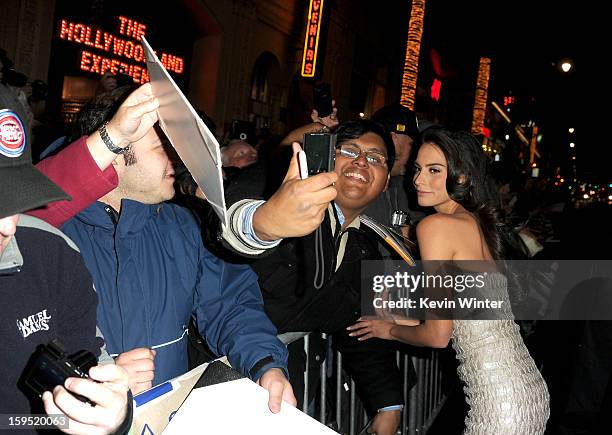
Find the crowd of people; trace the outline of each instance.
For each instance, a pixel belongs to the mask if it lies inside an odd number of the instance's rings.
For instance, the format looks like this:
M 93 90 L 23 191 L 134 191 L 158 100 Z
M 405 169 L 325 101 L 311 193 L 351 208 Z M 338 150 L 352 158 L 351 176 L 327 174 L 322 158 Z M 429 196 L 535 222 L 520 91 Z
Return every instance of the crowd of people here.
M 0 302 L 5 308 L 0 333 L 10 351 L 0 355 L 0 414 L 43 412 L 66 415 L 70 420 L 69 433 L 128 433 L 132 417 L 132 396 L 179 375 L 205 359 L 226 355 L 233 367 L 269 391 L 269 410 L 279 412 L 282 401 L 302 406 L 306 365 L 325 359 L 330 347 L 342 351 L 344 368 L 353 379 L 371 420 L 367 433 L 390 435 L 397 432 L 404 403 L 402 379 L 395 360 L 396 342 L 443 349 L 452 341 L 470 409 L 465 422 L 468 434 L 543 433 L 550 413 L 548 389 L 526 347 L 510 311 L 500 321 L 434 320 L 406 324 L 361 318 L 361 261 L 399 258 L 359 218 L 365 214 L 398 233 L 422 260 L 477 260 L 489 263 L 517 255 L 517 240 L 500 219 L 500 206 L 507 215 L 517 203 L 505 186 L 500 195 L 489 170 L 489 162 L 476 137 L 419 122 L 413 112 L 397 104 L 386 106 L 370 118 L 340 122 L 338 108 L 323 118 L 313 109 L 312 122 L 287 133 L 284 138 L 251 139 L 247 133 L 223 135 L 221 152 L 229 226 L 223 227 L 158 125 L 157 102 L 148 83 L 138 87 L 110 74 L 104 75 L 96 96 L 81 109 L 68 134 L 33 145 L 32 131 L 39 109 L 43 84 L 17 80 L 10 60 L 2 53 L 0 98 Z M 98 358 L 98 365 L 89 370 L 89 379 L 73 378 L 38 397 L 25 387 L 22 379 L 39 346 L 59 337 L 71 353 L 86 348 Z M 334 133 L 336 137 L 335 170 L 300 179 L 298 155 L 304 134 L 314 132 Z M 201 353 L 193 357 L 187 349 L 199 333 Z M 310 334 L 308 360 L 304 352 L 304 336 L 314 332 L 328 335 Z M 200 114 L 212 132 L 219 133 L 213 120 Z M 409 200 L 410 185 L 415 187 L 417 202 Z M 87 397 L 92 404 L 79 401 L 73 394 Z

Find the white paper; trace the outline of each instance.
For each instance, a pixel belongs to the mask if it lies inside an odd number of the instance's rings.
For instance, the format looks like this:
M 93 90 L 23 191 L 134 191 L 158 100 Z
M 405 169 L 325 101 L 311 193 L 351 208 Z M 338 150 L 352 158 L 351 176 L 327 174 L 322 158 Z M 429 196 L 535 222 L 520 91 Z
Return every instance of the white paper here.
M 278 414 L 273 414 L 268 407 L 268 391 L 248 379 L 240 379 L 206 387 L 194 389 L 165 429 L 164 435 L 207 434 L 241 434 L 292 435 L 314 435 L 319 434 L 338 435 L 334 431 L 288 404 L 283 402 L 281 410 Z
M 227 226 L 227 211 L 225 203 L 221 164 L 220 148 L 216 139 L 200 118 L 195 110 L 167 72 L 144 37 L 142 37 L 142 44 L 145 52 L 153 93 L 159 99 L 160 105 L 158 112 L 161 127 L 196 182 L 219 217 L 223 226 Z
M 202 375 L 209 364 L 205 363 L 182 375 L 172 380 L 173 390 L 162 395 L 140 406 L 136 406 L 136 401 L 134 401 L 134 416 L 132 426 L 132 433 L 137 434 L 157 434 L 161 433 L 167 425 L 170 417 L 182 404 Z M 143 392 L 134 397 L 137 397 L 147 392 Z

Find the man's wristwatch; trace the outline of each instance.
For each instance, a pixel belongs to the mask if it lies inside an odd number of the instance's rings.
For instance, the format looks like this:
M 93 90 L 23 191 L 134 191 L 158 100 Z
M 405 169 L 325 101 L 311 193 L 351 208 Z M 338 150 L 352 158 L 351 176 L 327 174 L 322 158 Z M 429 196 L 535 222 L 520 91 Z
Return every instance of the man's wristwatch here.
M 106 127 L 110 121 L 105 121 L 99 129 L 99 133 L 102 140 L 108 149 L 112 152 L 116 154 L 123 154 L 127 152 L 131 147 L 131 143 L 127 146 L 123 148 L 116 146 L 108 134 Z

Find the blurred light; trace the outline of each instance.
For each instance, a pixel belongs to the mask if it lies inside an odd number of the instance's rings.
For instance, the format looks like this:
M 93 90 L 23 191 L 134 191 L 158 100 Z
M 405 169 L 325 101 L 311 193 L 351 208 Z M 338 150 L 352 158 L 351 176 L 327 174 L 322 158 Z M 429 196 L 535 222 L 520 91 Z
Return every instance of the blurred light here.
M 366 115 L 362 112 L 360 112 L 359 115 L 360 118 L 364 118 L 365 116 Z
M 562 178 L 560 180 L 561 183 L 564 183 L 565 180 Z
M 537 166 L 538 165 L 534 162 L 532 165 L 533 168 L 536 168 Z
M 555 186 L 559 186 L 559 183 L 557 182 L 554 183 Z
M 608 200 L 612 201 L 612 195 L 609 195 L 608 198 Z
M 506 122 L 510 124 L 511 123 L 511 119 L 506 115 L 501 107 L 494 101 L 491 104 L 504 119 Z M 520 128 L 520 126 L 516 126 L 515 129 L 515 130 Z
M 537 136 L 537 141 L 539 144 L 542 140 L 543 136 L 544 135 L 540 134 L 538 135 Z
M 481 134 L 484 126 L 489 83 L 491 62 L 491 59 L 486 57 L 480 57 L 479 66 L 476 86 L 472 120 L 471 132 L 476 135 Z M 416 61 L 418 62 L 418 57 Z
M 568 130 L 570 134 L 574 133 L 575 129 L 573 128 L 569 128 Z
M 569 144 L 570 148 L 574 148 L 575 147 L 575 143 L 572 142 Z
M 561 66 L 562 71 L 566 73 L 570 71 L 571 70 L 573 66 L 570 62 L 566 61 L 562 63 Z
M 572 160 L 576 160 L 576 156 L 574 156 L 573 155 Z
M 494 160 L 494 161 L 499 162 L 501 158 L 499 154 L 496 154 Z
M 440 97 L 441 85 L 441 81 L 436 78 L 435 78 L 432 85 L 431 90 L 431 98 L 436 101 L 439 101 Z
M 509 140 L 510 139 L 510 135 L 508 134 L 505 135 L 505 140 Z
M 414 110 L 416 88 L 417 82 L 419 62 L 419 55 L 424 24 L 425 8 L 426 0 L 413 0 L 411 3 L 411 13 L 408 28 L 408 32 L 401 90 L 400 104 L 410 110 Z
M 588 192 L 592 195 L 594 195 L 596 192 L 594 190 L 590 190 L 590 192 Z
M 588 194 L 584 194 L 583 197 L 584 199 L 588 199 L 589 197 L 589 195 Z

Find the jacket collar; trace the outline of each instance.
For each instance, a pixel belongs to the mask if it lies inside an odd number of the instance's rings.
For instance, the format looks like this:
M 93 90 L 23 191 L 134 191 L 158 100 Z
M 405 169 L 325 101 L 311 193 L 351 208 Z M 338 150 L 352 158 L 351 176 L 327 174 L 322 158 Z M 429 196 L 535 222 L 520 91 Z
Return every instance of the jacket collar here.
M 121 233 L 134 232 L 138 232 L 143 229 L 149 220 L 160 213 L 163 203 L 150 205 L 141 203 L 130 199 L 123 199 L 121 203 L 121 210 L 118 221 L 117 228 Z M 107 204 L 98 201 L 80 213 L 77 218 L 86 224 L 114 231 L 116 226 L 111 215 L 114 213 Z
M 12 274 L 18 272 L 23 265 L 23 258 L 18 247 L 15 235 L 12 238 L 0 257 L 0 275 L 7 275 Z

